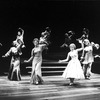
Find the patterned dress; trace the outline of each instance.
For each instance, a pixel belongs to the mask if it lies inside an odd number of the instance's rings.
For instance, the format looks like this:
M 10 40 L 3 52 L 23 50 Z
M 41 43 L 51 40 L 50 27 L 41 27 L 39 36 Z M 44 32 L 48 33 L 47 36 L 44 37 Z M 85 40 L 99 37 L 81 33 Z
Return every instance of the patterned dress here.
M 12 80 L 17 81 L 21 80 L 20 67 L 20 57 L 18 49 L 16 47 L 12 47 L 7 53 L 7 55 L 12 55 L 10 66 L 8 77 L 9 80 Z
M 69 55 L 71 58 L 71 60 L 69 61 L 67 66 L 63 73 L 62 77 L 65 78 L 74 78 L 79 79 L 84 78 L 84 76 L 82 68 L 79 60 L 78 59 L 78 51 L 76 50 L 72 51 L 71 52 L 70 50 Z

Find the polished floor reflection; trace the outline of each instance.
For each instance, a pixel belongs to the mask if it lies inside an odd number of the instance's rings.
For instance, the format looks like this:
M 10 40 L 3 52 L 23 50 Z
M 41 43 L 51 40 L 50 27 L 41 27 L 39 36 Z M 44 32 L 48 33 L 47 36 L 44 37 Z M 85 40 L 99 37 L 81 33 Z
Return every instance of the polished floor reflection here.
M 100 75 L 98 74 L 92 74 L 92 76 L 90 80 L 84 80 L 86 79 L 79 80 L 75 80 L 75 84 L 73 86 L 69 86 L 69 80 L 65 80 L 60 76 L 43 76 L 44 82 L 43 84 L 39 85 L 31 85 L 30 82 L 30 76 L 22 76 L 22 80 L 20 81 L 9 81 L 6 76 L 0 76 L 0 100 L 100 100 Z

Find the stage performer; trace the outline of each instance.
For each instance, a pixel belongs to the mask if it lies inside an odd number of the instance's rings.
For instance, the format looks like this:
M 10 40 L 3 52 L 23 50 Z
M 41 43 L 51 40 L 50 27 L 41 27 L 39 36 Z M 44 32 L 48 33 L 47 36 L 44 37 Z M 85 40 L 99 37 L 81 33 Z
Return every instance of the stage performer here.
M 41 36 L 39 40 L 39 44 L 48 44 L 49 46 L 50 42 L 50 38 L 51 30 L 49 27 L 46 27 L 44 32 L 41 33 Z
M 67 66 L 62 75 L 63 78 L 67 78 L 71 80 L 70 81 L 69 85 L 73 85 L 74 83 L 74 79 L 80 79 L 84 78 L 84 75 L 81 64 L 78 58 L 78 52 L 82 50 L 83 50 L 83 44 L 81 40 L 80 39 L 79 44 L 80 42 L 82 47 L 78 49 L 76 49 L 76 45 L 73 43 L 72 43 L 69 45 L 70 51 L 68 54 L 67 58 L 64 60 L 59 60 L 60 64 L 62 62 L 67 62 L 71 57 L 71 60 L 69 61 Z
M 13 41 L 13 45 L 7 53 L 3 56 L 1 57 L 7 57 L 11 55 L 12 56 L 10 64 L 10 67 L 8 75 L 8 79 L 14 81 L 20 81 L 21 80 L 20 67 L 20 52 L 19 51 L 22 45 L 18 45 L 18 47 L 15 41 Z
M 24 30 L 22 28 L 18 28 L 18 31 L 16 39 L 14 42 L 16 42 L 16 45 L 22 45 L 19 51 L 20 51 L 20 54 L 22 54 L 21 49 L 22 48 L 26 47 L 25 46 L 23 38 L 24 38 Z
M 65 33 L 65 43 L 64 41 L 63 45 L 60 46 L 62 47 L 69 47 L 70 43 L 71 45 L 72 38 L 75 33 L 72 31 L 67 31 L 69 32 Z
M 90 79 L 91 73 L 92 73 L 91 70 L 92 64 L 94 61 L 93 50 L 94 46 L 96 49 L 99 49 L 99 44 L 95 44 L 94 42 L 89 43 L 91 42 L 87 39 L 86 39 L 82 42 L 84 42 L 84 51 L 81 58 L 82 60 L 83 58 L 82 62 L 83 60 L 82 65 L 83 63 L 83 69 L 85 77 L 85 79 Z
M 39 39 L 37 38 L 36 37 L 33 41 L 34 46 L 36 46 L 32 49 L 31 53 L 31 57 L 27 60 L 23 61 L 25 62 L 29 62 L 32 61 L 32 69 L 30 83 L 32 84 L 36 84 L 36 85 L 44 83 L 43 82 L 41 70 L 42 58 L 42 52 L 45 48 L 46 46 L 46 44 L 39 44 Z

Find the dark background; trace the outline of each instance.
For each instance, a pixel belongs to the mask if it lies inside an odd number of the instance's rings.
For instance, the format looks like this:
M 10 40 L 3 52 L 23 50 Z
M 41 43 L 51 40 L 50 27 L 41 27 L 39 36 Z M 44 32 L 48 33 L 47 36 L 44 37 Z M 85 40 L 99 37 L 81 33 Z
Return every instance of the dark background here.
M 49 26 L 51 29 L 52 30 L 50 39 L 51 43 L 49 47 L 48 53 L 45 55 L 51 55 L 51 53 L 59 55 L 62 53 L 60 52 L 65 52 L 66 54 L 66 50 L 64 48 L 60 48 L 60 47 L 64 42 L 64 36 L 67 31 L 72 30 L 75 32 L 75 37 L 74 35 L 73 41 L 76 45 L 78 47 L 80 46 L 76 40 L 76 38 L 77 38 L 81 37 L 82 33 L 82 30 L 84 27 L 89 29 L 90 33 L 89 32 L 90 36 L 89 37 L 90 41 L 93 41 L 100 44 L 100 36 L 99 38 L 100 30 L 100 1 L 98 0 L 0 0 L 0 41 L 3 45 L 4 46 L 0 47 L 0 56 L 1 56 L 7 52 L 11 46 L 12 41 L 16 39 L 17 32 L 19 27 L 23 28 L 25 32 L 24 39 L 26 47 L 27 48 L 23 49 L 23 53 L 22 58 L 25 59 L 30 57 L 30 53 L 32 48 L 33 48 L 32 40 L 36 37 L 40 38 L 41 31 L 42 33 L 45 29 L 45 27 Z M 6 68 L 8 71 L 8 67 L 5 67 L 9 65 L 10 58 L 9 57 L 7 58 L 0 58 L 1 62 L 0 65 L 1 69 L 5 70 Z M 93 52 L 99 54 L 100 50 L 96 51 Z M 48 59 L 47 56 L 46 59 Z

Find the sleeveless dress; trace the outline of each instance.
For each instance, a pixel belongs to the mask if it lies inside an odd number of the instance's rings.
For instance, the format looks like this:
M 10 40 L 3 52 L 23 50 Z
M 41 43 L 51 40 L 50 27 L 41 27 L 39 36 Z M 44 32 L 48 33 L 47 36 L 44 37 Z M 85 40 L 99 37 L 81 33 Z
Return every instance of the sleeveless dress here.
M 71 58 L 71 60 L 69 61 L 67 66 L 62 75 L 63 78 L 73 78 L 80 79 L 84 78 L 83 70 L 82 69 L 80 61 L 78 59 L 78 54 L 77 50 L 76 50 L 69 52 L 69 54 Z
M 39 48 L 35 48 L 33 54 L 34 57 L 32 61 L 32 69 L 30 83 L 33 84 L 38 84 L 36 83 L 41 84 L 43 82 L 42 77 L 41 71 L 42 59 L 42 52 L 41 47 L 37 47 Z

